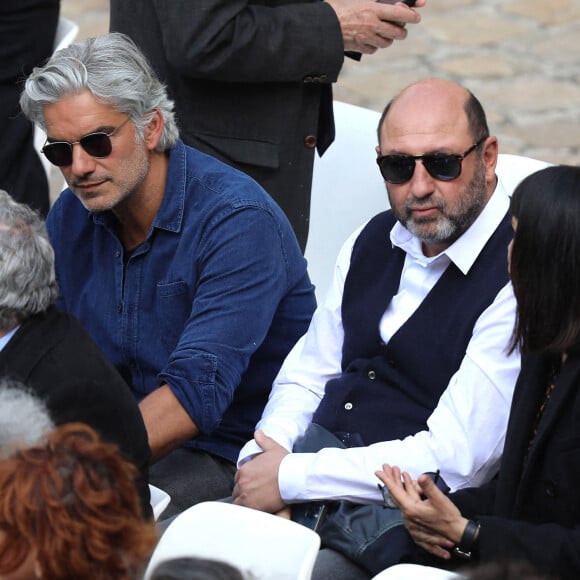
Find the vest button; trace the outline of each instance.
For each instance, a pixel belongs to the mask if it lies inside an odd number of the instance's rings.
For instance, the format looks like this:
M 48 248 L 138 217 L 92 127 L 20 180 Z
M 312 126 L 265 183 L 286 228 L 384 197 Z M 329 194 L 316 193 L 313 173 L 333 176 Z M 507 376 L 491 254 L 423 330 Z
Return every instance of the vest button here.
M 370 370 L 367 375 L 370 380 L 375 380 L 376 378 L 376 372 L 374 370 Z
M 345 410 L 349 411 L 352 410 L 353 406 L 354 405 L 350 402 L 347 402 L 344 406 Z

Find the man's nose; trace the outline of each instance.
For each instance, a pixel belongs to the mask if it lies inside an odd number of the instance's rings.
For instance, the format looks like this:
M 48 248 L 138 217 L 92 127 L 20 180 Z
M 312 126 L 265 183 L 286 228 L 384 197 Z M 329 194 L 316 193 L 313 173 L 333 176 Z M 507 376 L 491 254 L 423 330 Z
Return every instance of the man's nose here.
M 96 164 L 95 158 L 86 152 L 80 144 L 74 144 L 72 147 L 72 163 L 70 168 L 73 175 L 78 176 L 85 175 L 94 171 Z
M 435 191 L 435 180 L 429 173 L 421 160 L 416 160 L 416 164 L 410 184 L 410 191 L 413 195 L 415 197 L 419 199 L 429 196 Z

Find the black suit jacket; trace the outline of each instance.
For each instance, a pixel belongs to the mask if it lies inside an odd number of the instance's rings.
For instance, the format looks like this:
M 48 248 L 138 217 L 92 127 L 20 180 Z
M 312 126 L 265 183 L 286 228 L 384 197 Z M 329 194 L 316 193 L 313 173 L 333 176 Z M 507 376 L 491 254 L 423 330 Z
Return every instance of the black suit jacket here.
M 4 0 L 0 6 L 0 187 L 12 195 L 17 201 L 28 204 L 46 216 L 49 209 L 49 187 L 48 180 L 38 154 L 34 147 L 32 123 L 25 118 L 19 107 L 19 100 L 25 77 L 30 74 L 34 66 L 41 65 L 52 54 L 59 14 L 60 0 Z
M 480 560 L 485 561 L 497 559 L 528 560 L 542 571 L 564 578 L 580 579 L 580 354 L 571 352 L 558 377 L 555 388 L 546 407 L 527 460 L 524 464 L 537 413 L 549 383 L 552 365 L 549 356 L 528 355 L 523 357 L 521 373 L 515 390 L 499 477 L 482 488 L 462 490 L 450 496 L 465 516 L 480 520 Z
M 76 319 L 51 307 L 47 312 L 33 316 L 24 322 L 0 354 L 0 376 L 20 381 L 29 387 L 46 403 L 52 419 L 56 425 L 72 422 L 83 422 L 94 428 L 105 440 L 117 444 L 126 458 L 136 465 L 140 473 L 137 483 L 145 514 L 151 515 L 150 498 L 148 483 L 148 466 L 150 455 L 146 430 L 137 404 L 129 388 L 113 366 L 98 348 Z
M 334 138 L 331 85 L 337 78 L 344 59 L 342 36 L 338 20 L 331 6 L 318 0 L 111 0 L 111 30 L 127 33 L 145 53 L 175 101 L 178 121 L 183 140 L 189 145 L 211 154 L 251 175 L 270 193 L 286 212 L 304 249 L 307 234 L 314 147 L 322 153 Z

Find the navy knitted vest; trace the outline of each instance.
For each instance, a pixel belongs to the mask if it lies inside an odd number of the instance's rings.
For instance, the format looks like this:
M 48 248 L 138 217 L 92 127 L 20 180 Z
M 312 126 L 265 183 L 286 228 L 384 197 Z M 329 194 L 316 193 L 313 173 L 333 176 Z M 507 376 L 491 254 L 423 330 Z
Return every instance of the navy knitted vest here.
M 401 249 L 392 246 L 388 235 L 396 220 L 391 211 L 376 215 L 363 230 L 355 243 L 345 284 L 342 306 L 344 337 L 341 377 L 327 382 L 324 396 L 312 420 L 334 433 L 349 434 L 342 438 L 348 446 L 365 445 L 380 441 L 400 439 L 425 429 L 427 420 L 452 376 L 459 368 L 478 317 L 493 301 L 500 290 L 508 282 L 507 261 L 507 248 L 513 233 L 507 213 L 466 276 L 452 262 L 416 311 L 385 345 L 379 334 L 379 322 L 389 303 L 398 290 L 405 254 Z

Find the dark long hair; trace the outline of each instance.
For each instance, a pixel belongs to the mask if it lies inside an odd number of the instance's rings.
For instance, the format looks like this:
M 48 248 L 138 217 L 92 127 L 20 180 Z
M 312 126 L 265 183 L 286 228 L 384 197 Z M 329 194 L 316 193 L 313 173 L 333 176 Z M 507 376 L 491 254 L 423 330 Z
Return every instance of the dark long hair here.
M 517 315 L 512 341 L 512 348 L 519 346 L 523 352 L 544 352 L 561 353 L 576 347 L 580 336 L 580 167 L 566 166 L 552 166 L 537 172 L 524 179 L 514 192 L 511 202 L 511 213 L 518 221 L 512 247 L 510 273 L 517 302 Z

